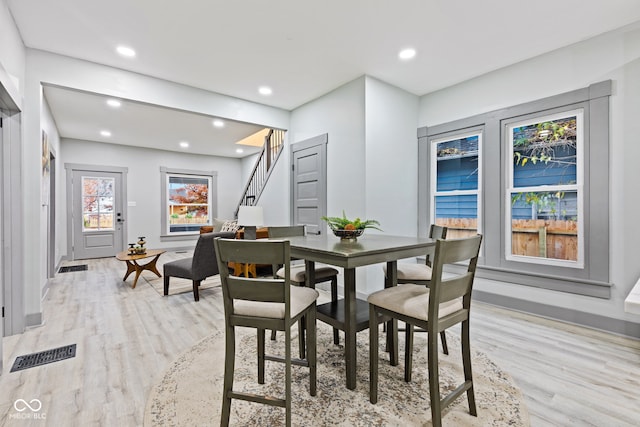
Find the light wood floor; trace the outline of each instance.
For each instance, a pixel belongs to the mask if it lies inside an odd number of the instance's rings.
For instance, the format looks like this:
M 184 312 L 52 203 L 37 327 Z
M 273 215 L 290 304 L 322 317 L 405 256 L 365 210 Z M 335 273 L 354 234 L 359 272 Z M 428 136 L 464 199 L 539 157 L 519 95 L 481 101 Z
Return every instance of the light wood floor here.
M 191 292 L 163 298 L 141 278 L 136 289 L 121 280 L 126 266 L 115 259 L 88 260 L 89 271 L 57 274 L 43 303 L 45 325 L 27 330 L 24 334 L 3 338 L 4 370 L 0 378 L 0 426 L 141 426 L 147 397 L 151 388 L 168 365 L 182 352 L 222 325 L 221 289 L 202 290 L 199 303 L 194 302 Z M 640 342 L 596 331 L 476 303 L 472 320 L 472 346 L 485 352 L 515 379 L 525 396 L 533 426 L 611 426 L 640 425 Z M 9 374 L 16 356 L 32 353 L 77 342 L 77 354 L 75 358 Z M 41 401 L 40 419 L 17 418 L 13 403 L 18 399 Z M 186 255 L 167 253 L 160 258 L 166 262 Z

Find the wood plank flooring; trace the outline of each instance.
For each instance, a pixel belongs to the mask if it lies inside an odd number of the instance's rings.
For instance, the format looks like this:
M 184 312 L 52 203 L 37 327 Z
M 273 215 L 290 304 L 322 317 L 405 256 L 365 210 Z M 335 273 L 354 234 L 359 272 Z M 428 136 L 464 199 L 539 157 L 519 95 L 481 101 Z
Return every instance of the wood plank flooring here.
M 43 303 L 45 325 L 27 330 L 24 334 L 3 338 L 4 370 L 0 378 L 0 426 L 142 426 L 147 395 L 151 388 L 171 362 L 182 352 L 224 324 L 220 288 L 202 290 L 199 303 L 194 302 L 192 292 L 163 298 L 141 278 L 136 289 L 131 289 L 131 281 L 121 282 L 126 266 L 113 258 L 82 261 L 90 265 L 88 271 L 56 274 Z M 472 318 L 472 346 L 485 352 L 515 379 L 525 396 L 533 426 L 640 426 L 640 341 L 481 304 L 475 303 Z M 16 357 L 77 342 L 77 354 L 74 358 L 13 373 L 9 371 Z M 39 399 L 43 406 L 37 414 L 15 411 L 14 401 Z M 189 255 L 169 252 L 161 256 L 161 263 Z

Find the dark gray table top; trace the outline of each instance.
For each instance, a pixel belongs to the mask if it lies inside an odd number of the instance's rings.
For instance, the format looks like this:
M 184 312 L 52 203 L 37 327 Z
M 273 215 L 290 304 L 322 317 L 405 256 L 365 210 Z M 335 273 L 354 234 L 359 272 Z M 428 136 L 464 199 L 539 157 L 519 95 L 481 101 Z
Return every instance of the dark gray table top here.
M 291 249 L 291 256 L 305 259 L 311 261 L 320 262 L 345 268 L 350 268 L 423 255 L 427 252 L 428 247 L 435 245 L 435 240 L 428 238 L 404 236 L 396 236 L 384 234 L 365 234 L 354 241 L 346 241 L 332 235 L 312 235 L 286 238 L 290 241 Z

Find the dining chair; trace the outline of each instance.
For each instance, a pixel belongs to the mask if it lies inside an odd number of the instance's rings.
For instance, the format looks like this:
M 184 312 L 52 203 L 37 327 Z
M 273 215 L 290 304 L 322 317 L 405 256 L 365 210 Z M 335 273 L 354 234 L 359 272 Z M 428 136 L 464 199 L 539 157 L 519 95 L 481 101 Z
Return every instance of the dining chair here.
M 310 371 L 309 387 L 311 396 L 316 396 L 316 301 L 319 295 L 315 289 L 290 285 L 290 245 L 288 241 L 219 239 L 214 240 L 222 285 L 225 320 L 225 357 L 223 399 L 221 426 L 228 426 L 232 399 L 236 399 L 281 407 L 285 408 L 285 426 L 291 426 L 291 364 L 308 367 Z M 235 339 L 236 327 L 248 327 L 257 329 L 258 377 L 258 384 L 265 384 L 265 360 L 285 363 L 285 394 L 284 398 L 233 390 L 235 359 Z M 257 278 L 236 277 L 229 274 L 228 262 L 267 264 L 284 264 L 284 278 L 263 277 Z M 306 359 L 293 359 L 291 353 L 291 326 L 304 316 L 307 329 L 306 339 L 307 349 Z M 265 355 L 265 333 L 267 329 L 285 331 L 285 356 Z
M 443 409 L 466 392 L 470 414 L 477 417 L 472 375 L 469 333 L 469 316 L 471 305 L 471 296 L 482 236 L 478 235 L 469 238 L 436 241 L 432 268 L 432 274 L 429 286 L 414 284 L 408 284 L 393 287 L 372 293 L 368 298 L 370 315 L 369 320 L 370 342 L 370 402 L 376 404 L 378 397 L 378 324 L 389 319 L 397 319 L 406 322 L 405 369 L 405 382 L 411 382 L 413 326 L 419 326 L 428 332 L 427 341 L 428 369 L 430 400 L 433 426 L 440 427 Z M 465 381 L 444 398 L 440 398 L 438 363 L 438 333 L 461 322 L 461 342 L 464 377 Z M 443 278 L 444 266 L 468 261 L 466 271 Z
M 316 266 L 315 271 L 315 280 L 313 284 L 314 288 L 318 283 L 331 282 L 331 301 L 335 303 L 338 299 L 337 280 L 338 270 L 329 266 Z M 296 225 L 294 226 L 282 226 L 268 227 L 269 238 L 282 238 L 298 236 L 303 236 L 307 233 L 304 225 Z M 291 282 L 299 286 L 305 286 L 306 282 L 306 269 L 304 263 L 300 264 L 294 264 L 290 266 L 291 276 Z M 283 277 L 284 273 L 284 269 L 274 265 L 273 269 L 276 277 Z M 339 345 L 339 330 L 334 327 L 333 332 L 334 344 Z M 304 340 L 300 340 L 300 357 L 304 357 Z M 304 326 L 301 322 L 300 332 L 301 338 L 304 333 Z M 275 331 L 272 331 L 271 339 L 275 339 Z
M 233 237 L 235 233 L 212 233 L 199 234 L 192 257 L 180 259 L 163 264 L 163 274 L 164 296 L 169 295 L 170 277 L 184 278 L 192 281 L 193 292 L 195 301 L 199 301 L 199 288 L 202 281 L 208 277 L 218 274 L 218 270 L 214 248 L 213 241 L 216 237 Z
M 422 285 L 428 285 L 431 279 L 432 269 L 432 263 L 435 247 L 430 247 L 425 255 L 425 264 L 412 263 L 397 263 L 397 283 L 400 284 L 412 283 Z M 447 226 L 440 226 L 435 224 L 431 224 L 429 233 L 429 237 L 436 240 L 441 239 L 446 239 L 447 231 Z M 440 335 L 443 351 L 443 353 L 449 355 L 445 331 L 441 331 Z M 414 332 L 425 332 L 420 328 L 415 328 Z M 385 278 L 387 274 L 386 264 L 383 267 Z M 399 332 L 404 331 L 404 329 L 398 329 Z

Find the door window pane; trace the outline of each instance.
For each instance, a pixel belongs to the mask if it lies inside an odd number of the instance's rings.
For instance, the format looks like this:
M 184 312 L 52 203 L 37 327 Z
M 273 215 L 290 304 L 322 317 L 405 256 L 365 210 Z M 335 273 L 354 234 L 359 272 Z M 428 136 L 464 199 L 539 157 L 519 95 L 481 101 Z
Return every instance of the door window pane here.
M 114 195 L 115 178 L 87 177 L 82 177 L 82 184 L 83 225 L 83 231 L 114 230 Z

